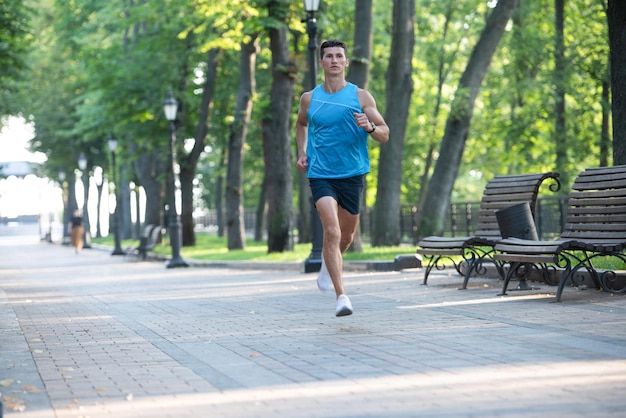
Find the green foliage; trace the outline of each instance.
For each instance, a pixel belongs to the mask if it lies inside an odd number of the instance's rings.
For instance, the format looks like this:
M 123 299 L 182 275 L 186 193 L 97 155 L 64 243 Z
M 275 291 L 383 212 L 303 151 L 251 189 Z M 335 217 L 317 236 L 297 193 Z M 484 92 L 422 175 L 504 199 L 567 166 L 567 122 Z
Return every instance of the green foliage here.
M 184 156 L 184 139 L 193 138 L 200 113 L 201 85 L 208 50 L 220 49 L 218 81 L 208 127 L 207 145 L 198 169 L 208 208 L 215 205 L 216 181 L 221 175 L 237 89 L 240 42 L 251 34 L 261 33 L 256 75 L 257 87 L 244 160 L 244 206 L 256 207 L 264 175 L 260 122 L 268 115 L 272 68 L 266 29 L 288 22 L 291 33 L 291 56 L 298 70 L 298 81 L 301 86 L 309 64 L 302 2 L 283 0 L 169 0 L 149 2 L 113 2 L 101 0 L 39 1 L 0 0 L 0 78 L 0 113 L 21 111 L 36 124 L 36 135 L 31 147 L 48 155 L 46 171 L 55 179 L 59 169 L 73 170 L 78 152 L 84 151 L 93 165 L 109 166 L 106 139 L 114 132 L 120 140 L 119 163 L 137 160 L 131 149 L 163 150 L 167 141 L 167 123 L 162 115 L 162 102 L 171 89 L 182 103 L 178 131 L 179 156 Z M 477 200 L 487 180 L 498 174 L 551 170 L 555 167 L 554 124 L 554 6 L 552 0 L 522 1 L 496 52 L 476 102 L 453 200 Z M 454 91 L 490 10 L 489 2 L 472 0 L 416 0 L 416 30 L 413 83 L 415 87 L 410 106 L 403 161 L 402 205 L 417 205 L 431 148 L 436 159 L 446 120 L 461 94 Z M 608 50 L 606 18 L 601 1 L 573 0 L 566 3 L 565 35 L 566 59 L 566 109 L 567 167 L 570 177 L 583 167 L 598 165 L 602 109 L 609 105 L 602 101 L 602 83 L 608 81 Z M 392 0 L 373 1 L 373 47 L 369 87 L 383 116 L 386 109 L 385 81 L 391 43 Z M 317 18 L 319 39 L 342 38 L 350 45 L 353 41 L 355 0 L 322 1 Z M 379 146 L 371 148 L 372 172 L 367 181 L 366 205 L 374 206 Z M 268 5 L 280 9 L 281 19 L 269 20 Z M 293 119 L 304 86 L 293 98 Z M 26 6 L 37 4 L 36 14 Z
M 25 74 L 27 67 L 27 58 L 33 39 L 31 28 L 32 17 L 34 12 L 24 0 L 0 0 L 0 115 L 16 114 L 23 111 L 22 101 L 27 102 L 21 91 L 27 81 Z

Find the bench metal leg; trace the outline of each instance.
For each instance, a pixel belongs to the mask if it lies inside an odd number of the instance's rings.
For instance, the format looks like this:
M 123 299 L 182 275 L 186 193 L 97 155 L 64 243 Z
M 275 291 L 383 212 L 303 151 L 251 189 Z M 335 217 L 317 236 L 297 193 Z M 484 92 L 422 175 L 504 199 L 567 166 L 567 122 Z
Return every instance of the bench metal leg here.
M 427 285 L 428 278 L 430 273 L 434 266 L 435 268 L 442 257 L 441 255 L 428 255 L 424 257 L 426 257 L 428 261 L 425 271 L 424 279 L 422 283 L 422 285 Z M 437 268 L 438 270 L 442 268 L 438 267 Z
M 439 264 L 442 259 L 446 259 L 452 262 L 456 270 L 460 274 L 462 274 L 460 268 L 460 264 L 455 263 L 451 257 L 447 255 L 425 255 L 425 257 L 428 261 L 425 271 L 424 279 L 421 285 L 427 285 L 427 282 L 429 275 L 433 268 L 437 270 L 445 270 L 445 265 Z
M 463 276 L 464 276 L 464 280 L 462 286 L 458 289 L 461 290 L 465 290 L 467 289 L 467 285 L 471 276 L 472 272 L 473 271 L 477 271 L 479 268 L 478 264 L 480 263 L 480 258 L 475 257 L 474 253 L 472 256 L 469 260 L 467 259 L 465 260 L 467 264 L 467 268 Z
M 518 270 L 521 268 L 524 263 L 516 262 L 512 262 L 505 276 L 503 285 L 501 293 L 497 296 L 502 296 L 507 295 L 507 288 L 510 281 L 513 275 L 517 274 Z
M 511 262 L 510 267 L 505 276 L 501 293 L 497 296 L 502 296 L 507 295 L 507 289 L 512 277 L 516 276 L 519 277 L 519 282 L 517 287 L 509 291 L 537 290 L 540 289 L 539 287 L 529 286 L 527 282 L 528 277 L 530 277 L 532 273 L 537 267 L 534 263 L 515 262 Z M 504 271 L 504 264 L 502 268 Z
M 470 278 L 473 274 L 478 275 L 485 274 L 487 269 L 484 265 L 485 260 L 492 260 L 493 249 L 485 250 L 479 247 L 473 247 L 468 249 L 467 247 L 463 255 L 464 260 L 467 264 L 467 269 L 464 274 L 460 272 L 460 267 L 456 269 L 464 276 L 463 284 L 458 290 L 466 290 Z M 503 277 L 500 266 L 494 261 L 497 270 L 500 277 Z

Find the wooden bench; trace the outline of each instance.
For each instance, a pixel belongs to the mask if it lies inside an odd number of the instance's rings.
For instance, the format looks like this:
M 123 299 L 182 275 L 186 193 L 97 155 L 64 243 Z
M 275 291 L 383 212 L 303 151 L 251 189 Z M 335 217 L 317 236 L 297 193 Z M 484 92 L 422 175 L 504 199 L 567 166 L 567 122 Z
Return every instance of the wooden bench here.
M 576 179 L 569 196 L 564 228 L 560 237 L 553 241 L 536 241 L 520 239 L 504 239 L 496 244 L 494 258 L 503 263 L 511 263 L 506 274 L 501 294 L 505 295 L 510 278 L 516 275 L 527 275 L 541 267 L 542 278 L 549 284 L 558 284 L 556 301 L 560 302 L 563 289 L 568 282 L 575 286 L 581 285 L 587 276 L 596 288 L 615 293 L 626 293 L 626 284 L 621 285 L 616 281 L 617 275 L 612 271 L 595 269 L 593 263 L 598 257 L 613 257 L 626 263 L 626 164 L 621 166 L 590 168 L 581 172 Z M 561 273 L 560 279 L 553 279 L 559 269 Z
M 135 247 L 129 247 L 125 249 L 126 256 L 130 256 L 139 257 L 143 260 L 145 260 L 149 251 L 153 249 L 160 241 L 161 238 L 162 228 L 160 225 L 148 224 L 143 227 L 142 234 L 140 238 L 139 245 Z
M 547 179 L 551 179 L 550 190 L 554 192 L 560 189 L 558 178 L 559 174 L 554 172 L 546 172 L 520 175 L 507 175 L 497 176 L 487 183 L 481 200 L 475 236 L 452 237 L 430 236 L 424 238 L 418 242 L 417 253 L 424 256 L 428 260 L 424 276 L 423 285 L 427 284 L 429 275 L 433 268 L 440 270 L 445 268 L 441 261 L 448 260 L 453 264 L 458 273 L 465 277 L 461 289 L 466 289 L 469 279 L 472 275 L 483 274 L 486 270 L 483 263 L 487 261 L 493 262 L 502 278 L 505 278 L 499 264 L 492 257 L 496 242 L 502 238 L 496 216 L 496 211 L 521 203 L 528 203 L 534 218 L 537 198 L 540 186 Z M 455 263 L 454 256 L 461 256 L 463 261 Z

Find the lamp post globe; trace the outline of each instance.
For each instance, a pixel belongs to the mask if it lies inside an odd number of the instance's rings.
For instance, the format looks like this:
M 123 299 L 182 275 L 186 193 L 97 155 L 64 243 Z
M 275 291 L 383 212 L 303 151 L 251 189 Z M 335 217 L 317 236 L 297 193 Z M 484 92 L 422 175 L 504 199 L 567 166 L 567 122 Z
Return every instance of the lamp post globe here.
M 304 7 L 305 11 L 310 12 L 317 12 L 319 9 L 320 0 L 303 0 Z
M 118 145 L 118 143 L 117 139 L 114 134 L 111 134 L 107 141 L 108 146 L 109 150 L 111 153 L 115 153 Z
M 87 160 L 83 152 L 82 151 L 79 155 L 77 162 L 78 166 L 81 171 L 83 171 L 86 169 L 87 165 Z
M 163 104 L 164 114 L 169 123 L 170 134 L 169 149 L 169 160 L 168 200 L 168 232 L 170 236 L 170 242 L 172 253 L 171 259 L 167 260 L 165 264 L 167 268 L 184 267 L 188 266 L 181 256 L 181 228 L 176 206 L 175 154 L 175 143 L 176 139 L 175 132 L 175 123 L 178 106 L 178 104 L 171 91 Z
M 317 33 L 317 26 L 315 17 L 315 13 L 319 10 L 320 0 L 303 0 L 304 8 L 308 15 L 305 20 L 309 43 L 308 42 L 309 58 L 309 73 L 311 90 L 315 88 L 317 78 L 316 71 L 317 59 L 316 61 L 317 43 L 316 39 Z M 315 207 L 312 197 L 311 196 L 310 209 L 310 214 L 312 237 L 312 249 L 310 254 L 304 263 L 304 273 L 317 272 L 321 269 L 323 240 L 323 229 L 319 215 Z
M 111 152 L 112 162 L 112 179 L 115 189 L 115 203 L 116 201 L 115 210 L 113 215 L 114 229 L 113 227 L 115 247 L 111 254 L 112 255 L 125 255 L 125 253 L 121 247 L 121 209 L 119 193 L 119 188 L 116 179 L 116 174 L 117 170 L 116 165 L 116 151 L 118 144 L 117 138 L 112 133 L 107 141 L 109 150 Z

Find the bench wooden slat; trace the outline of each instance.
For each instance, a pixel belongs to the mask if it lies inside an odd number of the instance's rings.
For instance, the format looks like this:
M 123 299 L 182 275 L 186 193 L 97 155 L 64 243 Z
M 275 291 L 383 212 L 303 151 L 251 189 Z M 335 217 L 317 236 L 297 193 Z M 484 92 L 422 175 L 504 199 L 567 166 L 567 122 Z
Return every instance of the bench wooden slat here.
M 494 259 L 500 261 L 535 264 L 540 263 L 552 263 L 556 262 L 555 255 L 543 255 L 521 254 L 507 254 L 506 258 L 502 254 L 494 253 Z
M 563 238 L 574 239 L 617 239 L 626 240 L 624 230 L 614 232 L 610 231 L 578 230 L 571 230 L 566 232 L 561 235 Z
M 626 205 L 626 194 L 625 197 L 603 197 L 573 198 L 568 199 L 568 205 L 577 207 L 582 206 L 609 206 L 607 207 L 616 206 L 621 206 Z
M 578 217 L 583 217 L 587 215 L 602 214 L 621 214 L 626 213 L 626 206 L 618 206 L 596 207 L 584 207 L 580 208 L 571 206 L 569 209 L 567 216 L 569 217 L 571 215 Z M 583 215 L 581 216 L 575 216 L 577 215 Z
M 608 225 L 612 225 L 611 229 L 614 230 L 623 228 L 626 219 L 626 215 L 601 215 L 593 214 L 589 216 L 568 216 L 566 219 L 566 228 L 575 230 L 580 229 L 585 229 L 594 230 L 598 229 L 602 230 L 606 230 Z
M 580 178 L 576 180 L 571 189 L 582 191 L 580 190 L 601 190 L 615 188 L 621 188 L 626 187 L 626 179 L 621 175 L 601 175 L 599 176 L 590 177 L 584 178 Z

